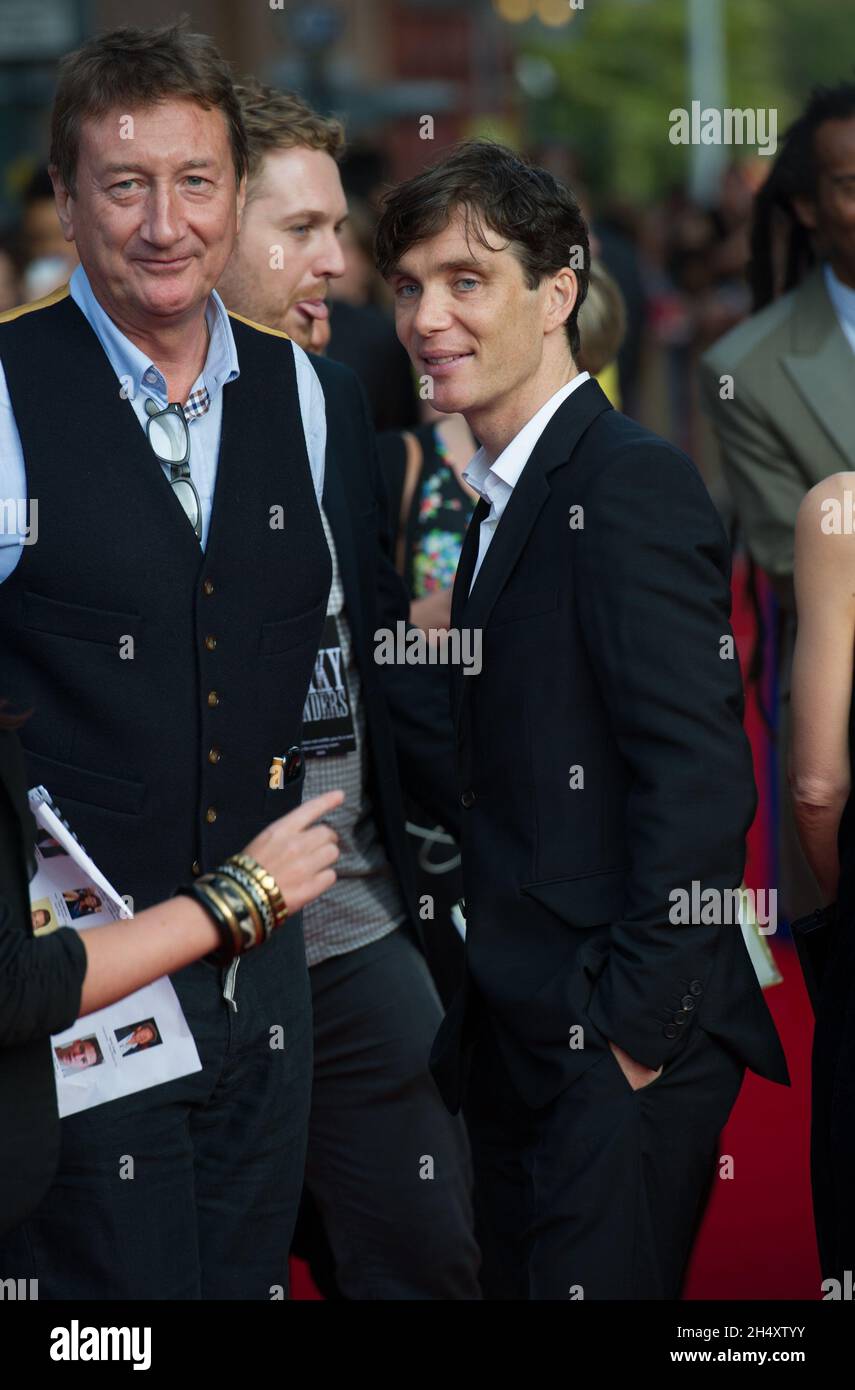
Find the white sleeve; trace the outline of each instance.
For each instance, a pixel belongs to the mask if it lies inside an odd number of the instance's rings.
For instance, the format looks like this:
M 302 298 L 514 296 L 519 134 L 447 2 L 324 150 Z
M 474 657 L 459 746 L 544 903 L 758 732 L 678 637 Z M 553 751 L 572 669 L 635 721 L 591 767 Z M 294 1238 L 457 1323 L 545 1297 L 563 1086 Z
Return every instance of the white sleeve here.
M 324 394 L 316 373 L 305 351 L 292 341 L 295 359 L 298 392 L 301 416 L 310 466 L 318 502 L 320 506 L 323 491 L 327 432 Z
M 28 532 L 27 507 L 27 486 L 23 452 L 3 369 L 0 363 L 0 584 L 10 576 L 18 564 Z M 37 516 L 30 518 L 33 524 L 33 540 L 37 539 Z

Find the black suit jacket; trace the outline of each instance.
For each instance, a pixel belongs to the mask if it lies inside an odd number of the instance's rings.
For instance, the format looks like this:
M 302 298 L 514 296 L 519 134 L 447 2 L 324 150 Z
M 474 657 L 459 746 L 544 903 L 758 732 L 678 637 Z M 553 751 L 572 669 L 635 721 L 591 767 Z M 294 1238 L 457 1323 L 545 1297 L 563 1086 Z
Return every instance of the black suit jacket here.
M 393 321 L 387 313 L 371 305 L 355 306 L 342 301 L 330 301 L 330 340 L 327 360 L 332 359 L 351 368 L 358 376 L 365 391 L 374 427 L 377 431 L 407 429 L 419 423 L 418 403 L 412 370 L 407 354 L 397 337 Z
M 323 505 L 335 542 L 356 661 L 360 673 L 368 734 L 369 788 L 384 847 L 402 888 L 411 923 L 419 937 L 419 918 L 414 899 L 410 855 L 406 840 L 401 783 L 453 832 L 459 825 L 453 733 L 447 688 L 435 680 L 436 668 L 412 666 L 379 666 L 374 659 L 376 631 L 408 620 L 409 598 L 391 559 L 387 503 L 364 392 L 354 372 L 337 362 L 310 355 L 324 392 L 327 412 L 327 440 Z
M 53 1179 L 58 1159 L 60 1133 L 49 1036 L 69 1026 L 77 1017 L 86 962 L 85 951 L 76 931 L 65 927 L 43 938 L 33 939 L 29 904 L 28 869 L 33 867 L 34 822 L 27 805 L 24 761 L 14 732 L 0 729 L 0 1234 L 24 1218 L 38 1203 Z
M 591 1030 L 653 1069 L 669 1061 L 696 1027 L 714 1035 L 759 1074 L 787 1083 L 786 1062 L 738 925 L 671 925 L 674 890 L 738 888 L 743 874 L 745 839 L 756 805 L 750 749 L 742 727 L 743 695 L 739 665 L 730 634 L 729 550 L 723 529 L 699 473 L 684 454 L 612 409 L 597 383 L 588 380 L 569 396 L 547 426 L 516 485 L 469 597 L 485 503 L 480 502 L 466 537 L 454 590 L 452 624 L 483 631 L 483 670 L 476 677 L 453 671 L 467 930 L 465 982 L 434 1043 L 433 1074 L 452 1110 L 459 1106 L 475 1010 L 486 1009 L 516 1089 L 531 1106 L 545 1105 L 602 1053 L 572 1045 Z

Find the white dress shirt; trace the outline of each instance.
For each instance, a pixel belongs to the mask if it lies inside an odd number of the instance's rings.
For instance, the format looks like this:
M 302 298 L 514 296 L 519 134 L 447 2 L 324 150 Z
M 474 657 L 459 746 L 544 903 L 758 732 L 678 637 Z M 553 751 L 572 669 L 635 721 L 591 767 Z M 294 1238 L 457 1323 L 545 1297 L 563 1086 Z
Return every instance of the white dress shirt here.
M 553 415 L 574 390 L 590 378 L 590 373 L 583 371 L 555 392 L 533 417 L 528 421 L 493 463 L 489 466 L 483 446 L 475 455 L 463 473 L 463 478 L 490 506 L 490 512 L 480 523 L 478 555 L 470 587 L 471 592 L 493 536 L 513 491 L 535 447 Z
M 835 274 L 830 264 L 826 262 L 823 267 L 826 288 L 840 326 L 854 353 L 855 351 L 855 290 L 843 284 Z

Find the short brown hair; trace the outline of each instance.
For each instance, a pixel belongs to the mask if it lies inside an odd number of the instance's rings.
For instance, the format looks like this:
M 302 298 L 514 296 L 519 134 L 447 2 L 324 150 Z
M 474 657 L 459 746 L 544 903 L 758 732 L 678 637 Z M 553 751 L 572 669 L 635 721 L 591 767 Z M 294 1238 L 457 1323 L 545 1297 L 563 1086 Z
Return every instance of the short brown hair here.
M 387 279 L 410 246 L 441 233 L 458 210 L 463 211 L 467 236 L 472 233 L 480 244 L 488 246 L 483 226 L 505 238 L 520 260 L 528 287 L 534 290 L 544 278 L 571 264 L 578 281 L 578 297 L 565 326 L 574 358 L 579 349 L 578 314 L 587 292 L 590 257 L 587 227 L 575 197 L 569 189 L 546 170 L 533 165 L 502 144 L 476 138 L 458 144 L 447 157 L 385 194 L 375 238 L 375 255 L 380 273 Z M 581 266 L 574 265 L 573 251 L 581 252 Z
M 222 112 L 228 127 L 236 178 L 239 184 L 247 169 L 247 142 L 230 68 L 208 36 L 189 31 L 186 18 L 177 23 L 153 28 L 121 27 L 92 38 L 61 61 L 51 123 L 50 162 L 67 190 L 74 196 L 82 121 L 99 117 L 111 110 L 152 106 L 171 96 L 192 99 L 205 109 L 216 108 Z
M 248 180 L 250 184 L 260 174 L 265 155 L 274 150 L 301 147 L 323 151 L 337 161 L 342 157 L 345 141 L 344 127 L 338 119 L 323 117 L 315 112 L 295 93 L 281 91 L 265 85 L 252 77 L 246 77 L 236 87 L 248 144 Z

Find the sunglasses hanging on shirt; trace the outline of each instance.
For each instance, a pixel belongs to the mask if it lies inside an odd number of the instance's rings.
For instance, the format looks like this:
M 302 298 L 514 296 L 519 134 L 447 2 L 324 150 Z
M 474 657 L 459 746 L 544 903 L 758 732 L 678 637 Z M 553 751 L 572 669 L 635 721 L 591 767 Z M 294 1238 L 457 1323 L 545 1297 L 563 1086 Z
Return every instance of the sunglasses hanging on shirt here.
M 190 449 L 190 437 L 189 428 L 181 403 L 171 403 L 161 410 L 153 399 L 146 398 L 145 407 L 147 416 L 146 431 L 150 446 L 158 459 L 167 464 L 171 486 L 191 524 L 198 539 L 202 537 L 202 515 L 200 498 L 191 477 L 189 465 Z

